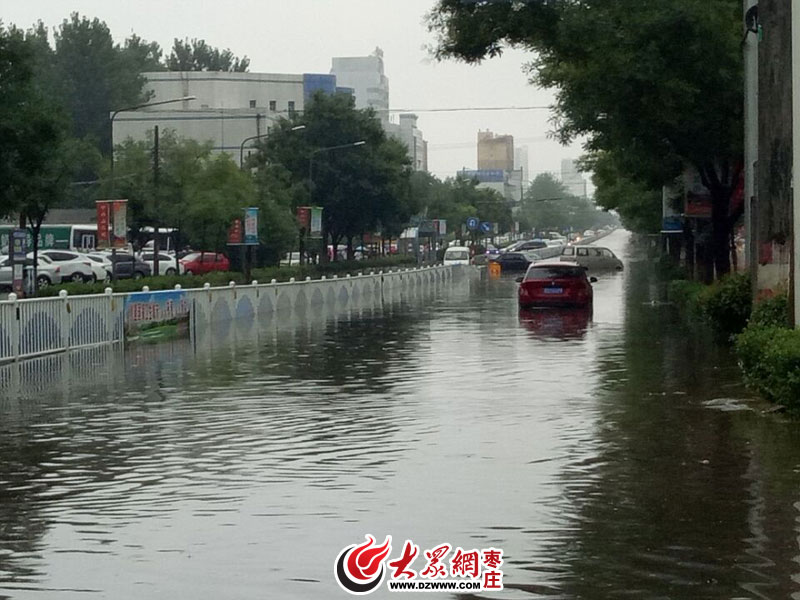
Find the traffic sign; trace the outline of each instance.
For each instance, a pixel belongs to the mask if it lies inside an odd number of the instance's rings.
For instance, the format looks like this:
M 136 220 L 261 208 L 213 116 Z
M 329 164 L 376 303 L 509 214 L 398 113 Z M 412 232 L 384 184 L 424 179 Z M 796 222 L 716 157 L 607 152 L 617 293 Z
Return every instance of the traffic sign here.
M 481 222 L 480 224 L 480 228 L 481 232 L 485 233 L 489 233 L 492 229 L 492 224 L 489 222 Z
M 479 227 L 479 222 L 478 218 L 474 217 L 471 217 L 467 219 L 466 223 L 469 230 L 475 230 Z

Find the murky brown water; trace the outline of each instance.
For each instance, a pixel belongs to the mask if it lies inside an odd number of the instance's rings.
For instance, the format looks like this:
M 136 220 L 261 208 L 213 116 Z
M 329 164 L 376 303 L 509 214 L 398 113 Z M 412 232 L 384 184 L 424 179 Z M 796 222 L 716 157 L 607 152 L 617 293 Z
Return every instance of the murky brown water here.
M 626 257 L 626 272 L 600 279 L 593 315 L 565 311 L 518 315 L 513 280 L 457 285 L 452 289 L 335 320 L 272 324 L 265 332 L 234 324 L 236 344 L 195 352 L 188 341 L 125 352 L 93 351 L 74 358 L 54 357 L 27 367 L 22 373 L 0 373 L 0 598 L 226 599 L 346 597 L 333 580 L 333 562 L 340 550 L 370 534 L 413 540 L 427 549 L 443 541 L 466 547 L 500 546 L 505 552 L 505 591 L 485 598 L 799 598 L 800 425 L 761 412 L 762 406 L 748 401 L 729 354 L 697 340 L 658 300 L 660 291 L 645 261 L 637 261 L 621 231 L 602 242 Z

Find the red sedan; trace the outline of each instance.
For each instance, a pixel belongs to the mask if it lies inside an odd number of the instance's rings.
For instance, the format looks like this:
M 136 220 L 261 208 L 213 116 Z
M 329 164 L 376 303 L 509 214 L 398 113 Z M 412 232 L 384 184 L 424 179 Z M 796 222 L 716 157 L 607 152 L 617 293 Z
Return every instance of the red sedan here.
M 543 261 L 530 265 L 524 277 L 516 279 L 520 284 L 518 292 L 519 307 L 524 308 L 532 307 L 565 306 L 585 307 L 593 305 L 593 290 L 591 284 L 597 281 L 595 277 L 587 278 L 586 269 L 574 262 L 554 261 Z
M 230 271 L 230 264 L 228 259 L 224 254 L 212 252 L 193 252 L 180 259 L 180 263 L 183 267 L 184 271 L 187 275 L 198 274 L 204 274 L 213 271 Z

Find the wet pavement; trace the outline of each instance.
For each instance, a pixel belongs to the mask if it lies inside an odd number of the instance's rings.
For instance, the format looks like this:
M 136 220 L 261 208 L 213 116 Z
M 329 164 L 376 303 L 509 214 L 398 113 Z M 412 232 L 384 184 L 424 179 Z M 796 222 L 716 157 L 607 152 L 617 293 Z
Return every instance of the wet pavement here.
M 237 342 L 199 349 L 188 340 L 121 351 L 93 350 L 75 358 L 52 357 L 13 374 L 0 370 L 0 599 L 346 598 L 333 579 L 334 560 L 343 547 L 362 541 L 366 533 L 394 536 L 396 551 L 405 538 L 427 549 L 444 542 L 465 548 L 493 546 L 505 550 L 504 591 L 471 598 L 800 598 L 800 427 L 748 398 L 731 355 L 676 318 L 646 258 L 640 258 L 625 232 L 616 232 L 601 242 L 623 257 L 626 271 L 602 276 L 596 285 L 594 312 L 554 311 L 517 312 L 514 279 L 460 283 L 345 317 L 273 323 L 263 333 L 237 324 Z M 384 589 L 371 597 L 391 597 Z

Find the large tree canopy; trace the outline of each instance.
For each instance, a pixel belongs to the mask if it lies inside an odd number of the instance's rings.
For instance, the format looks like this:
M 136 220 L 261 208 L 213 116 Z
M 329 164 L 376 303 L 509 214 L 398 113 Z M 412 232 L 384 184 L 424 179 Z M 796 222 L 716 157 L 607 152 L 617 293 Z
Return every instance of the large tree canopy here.
M 438 34 L 435 56 L 477 62 L 500 54 L 505 46 L 527 49 L 535 55 L 527 68 L 532 83 L 556 90 L 554 121 L 557 136 L 564 142 L 586 135 L 588 153 L 611 152 L 620 174 L 652 190 L 670 181 L 688 165 L 699 170 L 714 200 L 715 256 L 718 272 L 728 271 L 727 236 L 736 214 L 730 215 L 730 197 L 737 180 L 741 153 L 742 117 L 742 68 L 739 48 L 741 4 L 738 0 L 674 0 L 670 2 L 643 2 L 639 0 L 547 0 L 519 2 L 440 0 L 429 16 L 429 27 Z
M 230 49 L 221 50 L 209 45 L 203 39 L 181 40 L 175 38 L 172 51 L 165 61 L 166 68 L 171 71 L 210 71 L 245 72 L 249 69 L 250 60 L 246 56 L 241 58 L 236 57 Z

